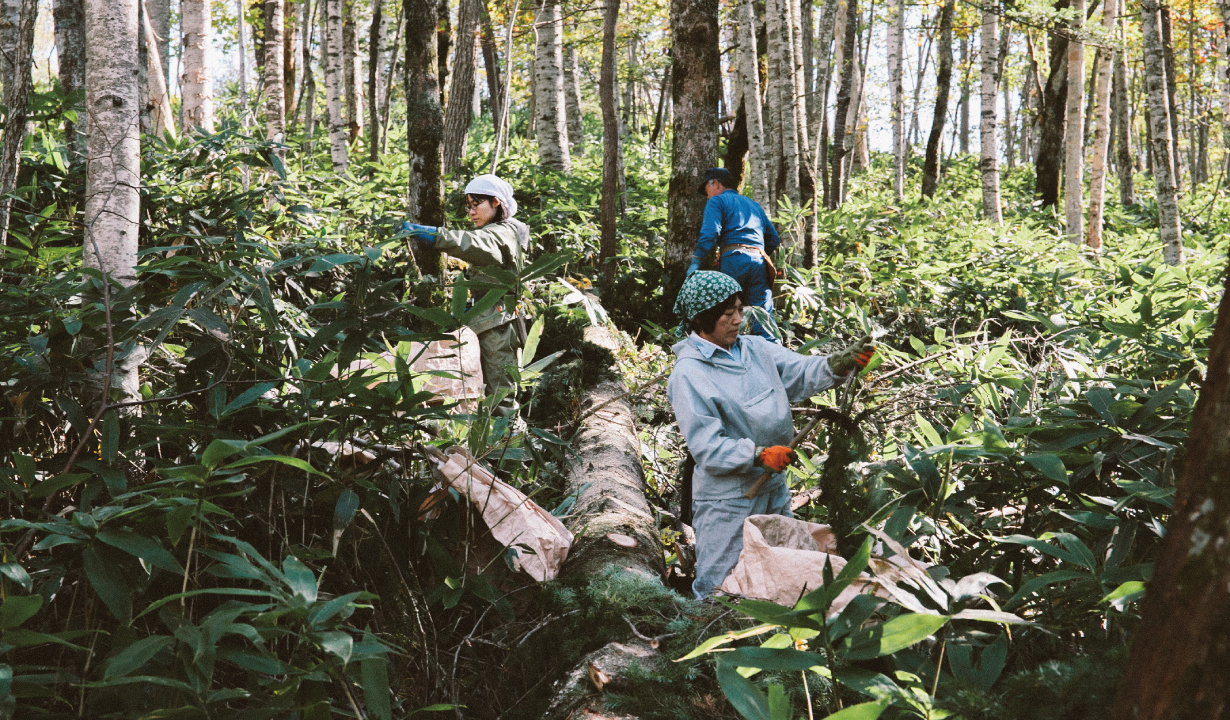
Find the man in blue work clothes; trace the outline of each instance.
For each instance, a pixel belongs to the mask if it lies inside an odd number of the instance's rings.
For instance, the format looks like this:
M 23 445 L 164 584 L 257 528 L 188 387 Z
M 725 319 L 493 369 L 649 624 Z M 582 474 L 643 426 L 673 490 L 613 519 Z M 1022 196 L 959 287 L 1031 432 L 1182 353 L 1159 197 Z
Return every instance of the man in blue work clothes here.
M 771 315 L 774 310 L 768 256 L 776 251 L 780 243 L 779 234 L 759 204 L 737 193 L 737 182 L 731 172 L 725 168 L 715 167 L 705 171 L 699 191 L 708 197 L 696 249 L 687 273 L 688 278 L 698 270 L 702 260 L 717 244 L 719 255 L 717 269 L 735 279 L 743 289 L 749 304 L 762 308 Z M 773 342 L 781 343 L 772 333 L 753 320 L 752 331 Z

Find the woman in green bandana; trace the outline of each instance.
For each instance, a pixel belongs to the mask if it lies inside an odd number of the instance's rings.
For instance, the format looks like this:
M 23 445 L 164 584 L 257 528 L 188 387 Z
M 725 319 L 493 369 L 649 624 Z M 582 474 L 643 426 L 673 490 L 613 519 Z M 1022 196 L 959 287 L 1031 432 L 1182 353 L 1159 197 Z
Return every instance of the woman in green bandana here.
M 668 394 L 679 428 L 696 463 L 693 479 L 693 523 L 697 544 L 697 568 L 693 591 L 698 599 L 710 595 L 735 566 L 742 548 L 742 523 L 748 516 L 759 514 L 791 515 L 790 496 L 783 472 L 794 459 L 794 451 L 786 447 L 795 433 L 789 406 L 831 387 L 868 362 L 875 348 L 869 336 L 828 357 L 800 354 L 757 336 L 739 334 L 745 300 L 739 282 L 720 272 L 698 271 L 688 278 L 681 289 L 674 310 L 683 322 L 678 333 L 684 339 L 672 347 L 677 359 L 668 383 Z M 744 496 L 766 468 L 776 473 L 752 500 Z

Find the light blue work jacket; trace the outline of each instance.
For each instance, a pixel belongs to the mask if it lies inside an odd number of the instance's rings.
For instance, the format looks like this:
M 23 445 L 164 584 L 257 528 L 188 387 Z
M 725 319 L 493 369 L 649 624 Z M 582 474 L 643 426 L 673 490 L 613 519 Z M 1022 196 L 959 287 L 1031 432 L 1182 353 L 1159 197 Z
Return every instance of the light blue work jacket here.
M 826 357 L 800 354 L 757 336 L 740 335 L 738 361 L 713 346 L 704 353 L 690 337 L 672 346 L 677 358 L 668 383 L 668 395 L 679 427 L 696 462 L 693 478 L 693 498 L 698 501 L 731 499 L 743 496 L 764 470 L 755 465 L 755 448 L 789 444 L 795 432 L 789 403 L 801 401 L 838 383 L 841 378 L 832 374 Z M 761 492 L 771 492 L 775 484 L 785 484 L 781 473 Z

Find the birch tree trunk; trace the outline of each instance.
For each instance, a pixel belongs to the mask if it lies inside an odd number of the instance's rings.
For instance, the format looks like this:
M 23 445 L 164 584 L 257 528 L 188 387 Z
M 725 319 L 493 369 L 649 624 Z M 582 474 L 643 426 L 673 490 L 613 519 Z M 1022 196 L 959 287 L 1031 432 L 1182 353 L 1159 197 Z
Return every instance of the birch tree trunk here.
M 1085 235 L 1085 245 L 1094 250 L 1101 250 L 1105 183 L 1111 126 L 1110 117 L 1110 97 L 1112 68 L 1114 61 L 1113 54 L 1102 52 L 1104 59 L 1098 66 L 1094 87 L 1095 107 L 1095 127 L 1090 172 L 1090 191 L 1088 224 Z M 1102 23 L 1106 36 L 1112 36 L 1116 26 L 1119 0 L 1104 0 Z
M 1170 141 L 1172 146 L 1173 180 L 1177 193 L 1181 193 L 1182 185 L 1181 181 L 1182 169 L 1180 142 L 1180 128 L 1177 98 L 1177 77 L 1172 35 L 1173 29 L 1171 10 L 1168 2 L 1160 2 L 1160 26 L 1167 87 L 1167 100 L 1170 129 Z
M 183 38 L 182 112 L 185 126 L 197 128 L 209 133 L 214 132 L 214 113 L 212 101 L 211 54 L 209 49 L 211 26 L 210 0 L 181 0 L 181 22 Z
M 1067 44 L 1067 98 L 1065 142 L 1065 214 L 1066 236 L 1071 243 L 1080 243 L 1084 229 L 1083 216 L 1083 166 L 1084 72 L 1084 43 L 1079 37 L 1083 31 L 1085 16 L 1085 0 L 1072 0 L 1072 32 Z
M 144 4 L 156 42 L 163 86 L 169 90 L 170 84 L 170 35 L 171 31 L 170 16 L 170 0 L 147 0 Z M 60 39 L 57 29 L 57 54 L 62 63 Z
M 672 305 L 698 237 L 706 198 L 696 192 L 703 171 L 715 165 L 718 154 L 718 99 L 720 91 L 718 0 L 670 0 L 670 18 L 672 45 L 672 72 L 673 132 L 671 177 L 668 190 L 668 232 L 664 263 L 671 280 L 664 294 L 666 305 Z
M 315 130 L 315 102 L 317 91 L 312 56 L 312 48 L 315 37 L 315 13 L 324 0 L 304 0 L 307 4 L 305 8 L 302 50 L 303 82 L 299 103 L 301 105 L 304 119 L 304 130 L 307 140 L 304 145 L 304 150 L 310 154 Z
M 845 119 L 848 115 L 854 83 L 857 32 L 858 0 L 847 0 L 846 21 L 843 36 L 840 82 L 834 115 L 833 146 L 830 173 L 829 209 L 836 209 L 844 202 L 845 170 L 845 157 L 850 151 L 852 144 L 847 136 Z
M 983 217 L 998 224 L 1002 224 L 999 181 L 996 107 L 1001 63 L 998 54 L 998 8 L 983 8 L 981 23 L 981 104 L 979 128 L 980 132 L 980 166 L 982 186 L 982 205 Z
M 536 21 L 537 40 L 534 68 L 535 102 L 535 129 L 541 163 L 544 167 L 566 173 L 570 171 L 571 162 L 568 144 L 563 65 L 562 22 L 559 0 L 540 0 Z
M 828 168 L 829 138 L 828 101 L 833 65 L 831 60 L 835 26 L 838 13 L 838 0 L 824 0 L 819 22 L 819 28 L 816 46 L 818 64 L 817 71 L 819 82 L 819 96 L 817 106 L 817 114 L 819 118 L 818 138 L 811 163 L 819 169 L 819 179 L 822 187 L 823 205 L 827 208 L 830 203 L 830 184 Z M 844 43 L 844 32 L 842 38 Z
M 947 115 L 952 69 L 952 40 L 955 0 L 945 0 L 940 17 L 939 54 L 935 108 L 926 150 L 922 180 L 922 195 L 929 198 L 933 197 L 938 186 L 940 143 Z
M 577 64 L 577 53 L 575 44 L 567 43 L 564 52 L 565 110 L 567 121 L 567 131 L 571 153 L 582 157 L 585 153 L 585 143 L 581 105 L 581 90 L 580 75 Z
M 449 0 L 435 0 L 434 4 L 436 15 L 434 22 L 436 29 L 436 57 L 438 76 L 437 75 L 438 90 L 441 95 L 439 101 L 442 108 L 446 103 L 448 98 L 444 95 L 449 73 L 449 60 L 451 53 L 452 32 L 450 6 Z
M 363 96 L 361 62 L 358 47 L 354 0 L 341 0 L 342 23 L 341 28 L 341 60 L 343 73 L 345 108 L 345 122 L 348 135 L 348 142 L 352 142 L 362 134 L 363 126 L 362 108 L 363 104 Z
M 0 0 L 0 83 L 4 87 L 8 87 L 14 84 L 14 80 L 19 74 L 17 61 L 20 30 L 20 18 L 23 0 Z
M 285 140 L 284 49 L 283 33 L 284 29 L 284 9 L 283 0 L 265 0 L 264 18 L 266 23 L 263 34 L 264 62 L 263 73 L 265 100 L 265 114 L 266 136 L 269 141 L 281 143 Z M 283 151 L 278 151 L 279 155 L 283 155 Z
M 31 68 L 33 57 L 35 22 L 37 11 L 37 0 L 23 0 L 20 7 L 18 41 L 13 71 L 9 78 L 10 82 L 3 87 L 3 101 L 7 111 L 4 128 L 3 143 L 0 153 L 0 246 L 7 245 L 8 225 L 12 200 L 9 194 L 15 190 L 20 163 L 20 153 L 25 136 L 29 105 L 29 95 L 32 89 Z
M 739 84 L 746 113 L 752 182 L 748 192 L 767 211 L 771 211 L 769 184 L 769 169 L 766 154 L 757 57 L 755 11 L 751 0 L 741 0 L 739 4 L 738 47 Z
M 382 0 L 373 0 L 372 8 L 373 13 L 369 33 L 368 76 L 368 88 L 366 97 L 368 138 L 368 158 L 373 164 L 378 161 L 381 148 L 381 135 L 382 125 L 380 111 L 382 96 L 380 84 L 384 70 L 384 57 L 387 34 L 386 29 L 387 24 Z M 390 67 L 389 76 L 393 73 Z
M 616 97 L 618 68 L 617 28 L 620 5 L 619 0 L 606 0 L 602 29 L 603 39 L 599 90 L 603 124 L 603 148 L 601 216 L 600 263 L 610 281 L 613 277 L 616 266 L 610 260 L 618 254 L 616 230 L 620 204 L 620 177 L 622 165 L 621 135 L 619 131 L 619 110 Z
M 53 13 L 60 82 L 65 95 L 70 96 L 85 89 L 85 37 L 83 0 L 54 0 Z M 78 111 L 76 121 L 65 119 L 65 140 L 69 151 L 69 163 L 75 166 L 86 158 L 86 140 L 88 133 L 88 115 L 82 103 L 71 106 Z
M 345 72 L 343 66 L 343 0 L 322 0 L 324 27 L 322 49 L 322 57 L 325 74 L 326 96 L 326 113 L 333 171 L 339 174 L 345 173 L 348 167 L 348 134 L 343 104 L 345 92 Z
M 500 64 L 494 31 L 487 2 L 487 0 L 482 0 L 481 6 L 482 12 L 481 22 L 482 28 L 482 39 L 481 43 L 493 125 L 497 132 L 502 125 L 501 114 L 503 107 Z
M 297 81 L 297 59 L 295 53 L 298 29 L 300 24 L 296 17 L 305 0 L 284 0 L 283 15 L 283 47 L 282 56 L 283 66 L 282 89 L 284 114 L 283 119 L 284 131 L 291 121 L 291 115 Z
M 1218 7 L 1223 24 L 1222 33 L 1218 40 L 1218 45 L 1223 61 L 1220 67 L 1219 78 L 1222 83 L 1222 95 L 1221 99 L 1222 113 L 1222 130 L 1224 146 L 1230 150 L 1230 0 L 1219 0 Z M 1230 165 L 1230 151 L 1223 161 L 1223 170 Z M 1121 18 L 1120 29 L 1121 38 L 1125 33 L 1124 23 Z M 1116 92 L 1118 92 L 1118 85 L 1116 85 Z M 1115 81 L 1118 83 L 1118 74 Z M 1126 66 L 1124 70 L 1126 75 Z
M 802 253 L 801 264 L 807 268 L 814 267 L 817 258 L 816 237 L 817 217 L 815 213 L 816 189 L 808 127 L 807 100 L 808 96 L 803 57 L 804 51 L 801 4 L 799 0 L 782 0 L 786 10 L 786 26 L 792 47 L 790 71 L 790 99 L 791 119 L 796 137 L 798 172 L 796 179 L 798 187 L 798 203 L 804 207 L 810 206 L 812 212 L 804 221 L 801 228 Z M 794 238 L 796 244 L 801 238 Z M 809 3 L 813 0 L 801 0 Z
M 960 56 L 959 63 L 961 75 L 960 98 L 958 106 L 959 116 L 958 129 L 959 151 L 962 155 L 969 153 L 969 144 L 970 126 L 969 122 L 970 110 L 970 75 L 972 64 L 970 56 L 970 42 L 968 36 L 962 36 L 960 43 Z M 986 9 L 982 11 L 985 18 Z
M 1182 264 L 1184 252 L 1178 213 L 1171 136 L 1164 51 L 1159 26 L 1159 3 L 1155 0 L 1142 0 L 1141 23 L 1144 47 L 1145 77 L 1148 93 L 1149 118 L 1153 159 L 1153 170 L 1159 214 L 1159 232 L 1165 262 L 1172 265 Z
M 769 62 L 774 119 L 779 134 L 781 146 L 781 165 L 777 172 L 784 172 L 783 194 L 796 204 L 800 201 L 799 192 L 799 152 L 800 148 L 794 109 L 794 87 L 792 77 L 793 55 L 793 45 L 788 34 L 786 3 L 790 0 L 766 0 L 765 5 Z
M 1128 106 L 1126 54 L 1121 50 L 1114 54 L 1114 74 L 1115 122 L 1117 129 L 1117 161 L 1121 204 L 1126 207 L 1136 204 L 1134 181 L 1135 154 L 1132 146 L 1131 133 L 1131 114 Z M 1125 23 L 1122 14 L 1119 21 L 1121 43 Z M 1227 107 L 1230 107 L 1230 92 L 1227 96 Z
M 905 23 L 905 0 L 892 0 L 890 15 L 886 26 L 890 100 L 890 115 L 893 135 L 892 144 L 892 151 L 894 167 L 893 182 L 895 201 L 900 204 L 904 199 L 905 143 L 903 117 L 903 58 Z
M 452 65 L 450 86 L 448 94 L 449 100 L 444 116 L 443 171 L 446 175 L 455 170 L 461 163 L 464 157 L 469 128 L 472 118 L 472 97 L 476 82 L 476 33 L 478 25 L 478 4 L 482 0 L 461 0 L 460 4 L 454 58 Z
M 407 102 L 407 133 L 409 180 L 407 200 L 407 219 L 416 223 L 438 225 L 444 222 L 442 174 L 442 151 L 443 121 L 436 78 L 437 60 L 435 56 L 436 0 L 405 0 L 406 23 L 405 94 Z
M 159 54 L 157 36 L 148 13 L 138 12 L 142 20 L 139 37 L 143 37 L 147 48 L 146 59 L 147 64 L 145 78 L 148 84 L 148 106 L 150 111 L 151 133 L 159 137 L 175 138 L 176 134 L 169 92 L 166 82 L 166 77 Z M 141 5 L 145 5 L 144 0 L 137 0 Z
M 1038 143 L 1036 148 L 1035 175 L 1036 183 L 1035 192 L 1043 208 L 1058 204 L 1061 182 L 1061 161 L 1064 156 L 1065 117 L 1069 92 L 1067 64 L 1067 35 L 1052 31 L 1048 36 L 1049 48 L 1049 75 L 1039 94 Z M 1064 10 L 1071 6 L 1069 0 L 1056 0 L 1054 6 L 1056 10 Z

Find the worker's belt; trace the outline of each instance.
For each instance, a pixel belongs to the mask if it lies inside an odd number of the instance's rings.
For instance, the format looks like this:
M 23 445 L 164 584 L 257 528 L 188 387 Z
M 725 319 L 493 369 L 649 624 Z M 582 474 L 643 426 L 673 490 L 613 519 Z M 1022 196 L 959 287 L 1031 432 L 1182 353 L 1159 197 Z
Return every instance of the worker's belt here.
M 730 243 L 725 245 L 720 248 L 720 256 L 724 256 L 733 250 L 744 249 L 759 253 L 762 252 L 762 248 L 759 246 L 747 244 Z

